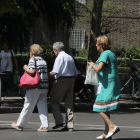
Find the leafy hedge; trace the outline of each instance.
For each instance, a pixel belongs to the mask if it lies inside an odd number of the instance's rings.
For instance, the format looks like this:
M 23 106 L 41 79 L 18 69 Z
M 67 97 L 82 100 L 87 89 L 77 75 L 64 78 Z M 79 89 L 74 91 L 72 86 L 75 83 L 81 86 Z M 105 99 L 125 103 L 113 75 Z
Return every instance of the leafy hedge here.
M 132 59 L 140 59 L 140 50 L 137 46 L 133 45 L 129 45 L 121 46 L 115 45 L 113 44 L 111 49 L 112 53 L 113 51 L 117 57 L 118 58 L 125 58 L 123 57 L 128 58 L 131 56 L 134 58 Z M 83 49 L 82 48 L 79 52 L 78 56 L 81 57 L 87 57 L 88 55 L 88 53 L 89 49 L 87 48 Z
M 43 49 L 42 58 L 44 58 L 44 60 L 48 63 L 52 63 L 53 62 L 54 64 L 55 56 L 53 52 L 53 48 L 50 44 L 50 46 L 41 45 L 42 49 Z
M 129 66 L 132 64 L 139 66 L 137 67 L 140 68 L 140 59 L 134 59 L 131 61 L 127 58 L 119 58 L 117 59 L 118 61 L 118 66 L 119 72 L 126 73 L 124 72 L 129 72 L 130 70 Z M 87 57 L 75 57 L 75 60 L 79 66 L 79 67 L 85 71 L 86 71 L 87 61 Z M 139 70 L 140 72 L 140 69 Z
M 16 55 L 17 60 L 18 68 L 20 71 L 23 70 L 23 66 L 26 64 L 28 64 L 29 58 L 30 57 L 26 54 L 27 55 L 18 55 L 20 54 Z
M 42 56 L 47 63 L 49 71 L 52 69 L 54 63 L 55 57 L 54 53 L 53 52 L 53 48 L 54 47 L 50 46 L 41 45 L 41 46 L 43 50 Z M 19 69 L 20 70 L 24 69 L 23 68 L 23 65 L 26 64 L 28 64 L 30 56 L 28 55 L 30 54 L 21 54 L 23 55 L 19 54 L 16 54 L 17 61 Z
M 138 49 L 133 45 L 129 46 L 124 46 L 126 47 L 114 46 L 112 47 L 112 51 L 115 53 L 118 58 L 118 63 L 119 71 L 129 71 L 129 66 L 130 64 L 134 64 L 138 66 L 140 69 L 140 50 Z M 42 56 L 46 61 L 48 65 L 48 68 L 51 70 L 53 66 L 55 59 L 55 55 L 54 55 L 52 46 L 49 46 L 41 45 L 42 49 L 43 47 L 43 52 Z M 89 49 L 83 49 L 79 51 L 79 57 L 75 57 L 76 64 L 80 66 L 85 72 L 86 70 L 87 62 L 88 50 Z M 19 67 L 19 69 L 22 69 L 24 64 L 28 64 L 29 58 L 29 54 L 25 54 L 23 55 L 18 55 L 16 56 L 18 61 Z M 131 56 L 129 55 L 133 56 L 134 59 L 131 62 L 128 58 Z
M 118 63 L 119 71 L 124 71 L 122 72 L 127 71 L 125 72 L 129 71 L 129 66 L 132 64 L 137 65 L 140 69 L 140 49 L 137 49 L 139 48 L 135 45 L 130 45 L 120 46 L 112 44 L 112 46 L 111 51 L 114 52 L 117 57 Z M 79 51 L 79 57 L 75 57 L 76 60 L 80 67 L 81 67 L 85 70 L 87 68 L 85 68 L 87 64 L 87 60 L 88 52 L 90 50 L 86 49 L 83 49 Z M 130 61 L 129 57 L 130 59 L 130 55 L 131 56 L 133 60 L 131 61 Z
M 127 58 L 117 58 L 118 62 L 118 66 L 121 67 L 129 67 L 131 65 L 137 65 L 140 69 L 140 59 L 135 59 L 131 60 Z
M 49 71 L 52 70 L 55 59 L 55 56 L 53 52 L 53 48 L 50 44 L 50 46 L 41 45 L 42 49 L 43 49 L 42 58 L 45 58 L 43 59 L 47 62 L 48 68 L 49 70 L 47 71 Z
M 133 58 L 134 59 L 140 59 L 140 49 L 138 49 L 138 47 L 134 45 L 131 45 L 127 46 L 129 45 L 123 46 L 113 45 L 111 49 L 111 51 L 115 53 L 115 55 L 119 58 L 125 58 L 123 57 L 129 58 L 131 55 Z

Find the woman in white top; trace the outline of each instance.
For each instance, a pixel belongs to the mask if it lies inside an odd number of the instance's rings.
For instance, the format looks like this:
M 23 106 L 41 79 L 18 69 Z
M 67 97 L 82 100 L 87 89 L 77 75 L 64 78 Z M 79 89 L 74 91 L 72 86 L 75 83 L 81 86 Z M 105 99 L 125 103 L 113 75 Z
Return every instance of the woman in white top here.
M 4 75 L 4 79 L 6 80 L 3 80 L 3 85 L 8 85 L 7 86 L 7 87 L 5 86 L 5 89 L 8 89 L 9 85 L 5 82 L 8 81 L 11 83 L 12 77 L 10 74 L 7 73 L 12 73 L 13 71 L 13 64 L 12 59 L 13 59 L 15 66 L 14 66 L 17 71 L 18 69 L 17 61 L 16 59 L 14 51 L 9 48 L 9 44 L 7 42 L 3 44 L 3 46 L 4 50 L 2 50 L 0 56 L 1 67 L 1 71 L 2 73 L 6 73 L 8 74 Z

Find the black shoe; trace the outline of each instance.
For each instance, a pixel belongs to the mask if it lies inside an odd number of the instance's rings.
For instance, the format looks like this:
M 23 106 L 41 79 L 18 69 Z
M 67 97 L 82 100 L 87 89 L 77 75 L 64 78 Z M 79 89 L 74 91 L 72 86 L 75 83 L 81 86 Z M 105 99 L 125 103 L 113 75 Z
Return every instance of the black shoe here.
M 63 124 L 56 125 L 53 127 L 52 128 L 52 129 L 56 129 L 62 127 L 66 126 L 65 125 L 65 123 L 61 123 Z
M 62 131 L 69 131 L 70 132 L 74 130 L 73 128 L 69 128 L 65 127 L 60 130 Z

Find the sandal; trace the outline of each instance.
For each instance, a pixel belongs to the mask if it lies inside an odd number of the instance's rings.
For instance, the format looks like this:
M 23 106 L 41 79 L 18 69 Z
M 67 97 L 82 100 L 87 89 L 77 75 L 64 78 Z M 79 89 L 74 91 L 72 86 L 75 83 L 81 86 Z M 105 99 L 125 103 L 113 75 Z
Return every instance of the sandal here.
M 23 127 L 17 126 L 17 124 L 16 123 L 12 123 L 11 126 L 17 130 L 22 131 L 23 131 Z
M 37 129 L 37 131 L 42 132 L 47 132 L 48 130 L 48 128 L 46 127 L 42 128 Z
M 111 137 L 115 134 L 121 130 L 119 129 L 116 125 L 113 131 L 114 132 L 108 132 L 108 133 L 105 138 L 106 139 Z

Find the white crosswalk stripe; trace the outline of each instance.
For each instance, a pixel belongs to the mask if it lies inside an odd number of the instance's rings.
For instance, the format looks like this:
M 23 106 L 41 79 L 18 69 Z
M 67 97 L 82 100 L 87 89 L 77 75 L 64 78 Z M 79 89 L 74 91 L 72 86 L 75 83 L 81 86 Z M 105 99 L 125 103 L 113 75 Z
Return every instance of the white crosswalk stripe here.
M 77 127 L 80 126 L 80 129 L 87 129 L 88 130 L 89 129 L 104 130 L 104 125 L 96 125 L 82 124 L 74 124 L 76 128 Z M 132 126 L 118 126 L 118 127 L 126 130 L 127 131 L 134 131 L 139 132 L 140 131 L 140 127 Z M 14 121 L 0 121 L 0 126 L 5 126 L 3 125 L 7 126 L 11 126 L 11 123 Z M 40 123 L 38 122 L 28 122 L 28 124 L 33 125 L 40 125 Z M 49 123 L 50 128 L 51 127 L 54 126 L 54 123 Z

